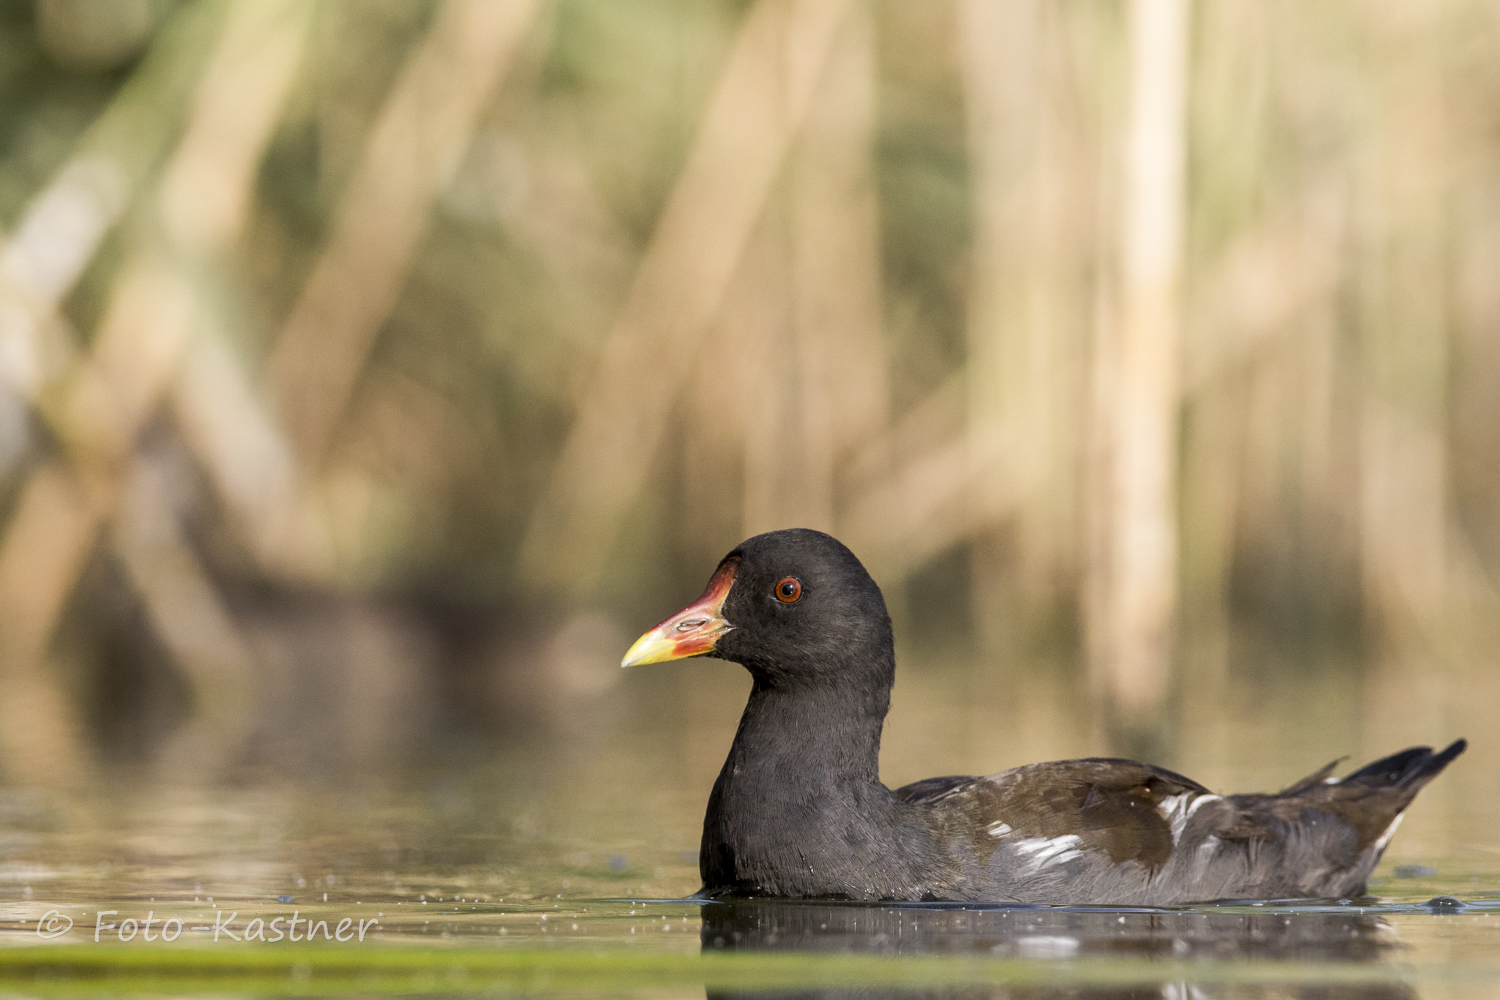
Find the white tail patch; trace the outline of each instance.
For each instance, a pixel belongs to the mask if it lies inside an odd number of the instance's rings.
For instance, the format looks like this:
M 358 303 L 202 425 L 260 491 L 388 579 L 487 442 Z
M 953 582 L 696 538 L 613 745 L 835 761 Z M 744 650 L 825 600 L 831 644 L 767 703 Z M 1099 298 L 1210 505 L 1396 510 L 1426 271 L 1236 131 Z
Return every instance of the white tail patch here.
M 1377 856 L 1382 853 L 1399 827 L 1404 817 L 1404 813 L 1398 813 L 1386 829 L 1375 842 L 1374 847 L 1374 851 Z
M 1064 835 L 1053 838 L 1030 838 L 1019 841 L 1015 844 L 1017 851 L 1030 857 L 1030 866 L 1032 871 L 1039 871 L 1050 866 L 1067 862 L 1081 856 L 1082 852 L 1076 846 L 1082 842 L 1078 835 Z
M 1157 806 L 1157 811 L 1170 825 L 1174 845 L 1180 838 L 1181 834 L 1187 823 L 1198 809 L 1208 803 L 1222 800 L 1220 795 L 1185 792 L 1177 795 L 1164 798 Z
M 992 823 L 987 827 L 987 831 L 991 837 L 998 839 L 1003 837 L 1012 832 L 1012 827 L 1001 821 L 997 821 Z
M 1342 780 L 1339 777 L 1331 776 L 1323 779 L 1323 784 L 1328 785 L 1338 785 Z

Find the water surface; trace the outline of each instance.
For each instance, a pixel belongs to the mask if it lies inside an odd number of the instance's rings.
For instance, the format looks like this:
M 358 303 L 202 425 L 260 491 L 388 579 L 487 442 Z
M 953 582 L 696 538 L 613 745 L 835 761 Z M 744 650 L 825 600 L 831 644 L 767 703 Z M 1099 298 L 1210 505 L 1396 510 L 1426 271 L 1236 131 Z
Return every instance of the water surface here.
M 0 987 L 16 994 L 378 994 L 502 992 L 676 996 L 1461 997 L 1500 996 L 1500 850 L 1496 850 L 1493 754 L 1479 730 L 1467 730 L 1476 747 L 1420 797 L 1363 899 L 1222 904 L 1175 909 L 843 905 L 697 901 L 696 842 L 705 798 L 732 733 L 743 690 L 727 670 L 662 672 L 562 712 L 532 733 L 437 765 L 375 775 L 258 775 L 233 787 L 181 787 L 145 778 L 74 791 L 6 790 L 0 797 Z M 1088 752 L 1081 724 L 1054 710 L 1049 728 L 1036 723 L 1067 697 L 1065 687 L 1028 698 L 1031 718 L 973 697 L 971 679 L 938 673 L 907 678 L 899 688 L 883 765 L 891 783 L 947 771 L 995 770 L 1026 760 Z M 1301 727 L 1307 708 L 1287 705 L 1284 741 L 1242 760 L 1204 753 L 1204 768 L 1168 761 L 1226 791 L 1273 789 L 1324 762 L 1338 743 L 1399 748 L 1397 737 L 1348 737 L 1335 716 L 1314 736 Z

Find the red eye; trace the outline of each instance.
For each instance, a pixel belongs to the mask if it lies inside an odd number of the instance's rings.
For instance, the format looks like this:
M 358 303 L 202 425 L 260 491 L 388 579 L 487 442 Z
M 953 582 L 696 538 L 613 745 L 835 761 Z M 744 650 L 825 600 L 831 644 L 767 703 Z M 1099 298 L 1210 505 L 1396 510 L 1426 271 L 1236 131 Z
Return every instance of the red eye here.
M 794 603 L 800 598 L 802 590 L 800 582 L 795 578 L 790 577 L 782 579 L 776 586 L 775 591 L 777 599 L 784 603 Z

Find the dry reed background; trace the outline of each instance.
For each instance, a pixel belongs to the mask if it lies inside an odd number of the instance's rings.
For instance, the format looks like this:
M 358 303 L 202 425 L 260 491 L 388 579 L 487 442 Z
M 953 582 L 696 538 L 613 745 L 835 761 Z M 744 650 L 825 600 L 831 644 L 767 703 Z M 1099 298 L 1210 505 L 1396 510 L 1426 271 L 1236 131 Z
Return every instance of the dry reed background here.
M 720 555 L 746 534 L 800 523 L 849 541 L 882 582 L 915 660 L 963 661 L 962 698 L 924 707 L 918 681 L 891 738 L 914 753 L 960 711 L 969 730 L 1038 732 L 1030 751 L 1176 753 L 1216 745 L 1210 767 L 1245 751 L 1235 709 L 1249 691 L 1281 685 L 1299 726 L 1361 727 L 1345 750 L 1440 740 L 1493 719 L 1500 634 L 1500 7 L 1471 0 L 1016 2 L 405 0 L 11 0 L 0 7 L 0 760 L 10 783 L 73 783 L 127 763 L 179 779 L 220 777 L 248 764 L 377 767 L 406 760 L 438 734 L 525 727 L 546 711 L 565 717 L 616 682 L 611 664 L 634 632 L 692 595 Z

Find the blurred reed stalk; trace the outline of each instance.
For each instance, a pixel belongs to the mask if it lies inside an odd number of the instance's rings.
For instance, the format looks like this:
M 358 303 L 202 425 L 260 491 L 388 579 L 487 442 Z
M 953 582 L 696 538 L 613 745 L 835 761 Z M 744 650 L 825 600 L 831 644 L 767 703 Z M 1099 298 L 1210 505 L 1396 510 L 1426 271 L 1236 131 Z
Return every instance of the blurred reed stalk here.
M 221 38 L 207 61 L 181 138 L 162 171 L 154 202 L 161 214 L 144 224 L 147 234 L 116 280 L 110 306 L 86 356 L 65 339 L 47 350 L 51 355 L 72 354 L 77 359 L 34 399 L 64 448 L 64 454 L 33 469 L 22 489 L 0 544 L 0 608 L 6 613 L 0 656 L 13 697 L 0 698 L 0 711 L 19 713 L 4 726 L 7 765 L 12 779 L 53 782 L 74 780 L 89 769 L 71 709 L 47 672 L 46 655 L 52 633 L 101 528 L 112 520 L 135 458 L 136 438 L 162 398 L 199 321 L 198 288 L 184 273 L 224 250 L 242 226 L 248 190 L 295 67 L 306 20 L 274 4 L 238 5 L 226 14 Z M 120 549 L 166 640 L 197 690 L 201 709 L 198 745 L 186 761 L 213 769 L 213 747 L 232 755 L 244 733 L 251 662 L 191 550 L 156 531 L 157 548 L 182 571 L 177 577 L 148 571 L 136 545 Z M 49 232 L 53 240 L 83 235 L 84 245 L 60 248 L 62 254 L 83 263 L 113 219 L 95 214 L 86 228 Z M 39 335 L 62 335 L 56 322 L 33 326 Z M 218 670 L 200 671 L 215 660 L 224 661 Z M 135 538 L 136 530 L 126 523 L 123 538 Z M 174 32 L 162 44 L 184 44 Z M 126 506 L 123 517 L 140 512 L 140 506 Z M 217 630 L 202 629 L 205 619 L 217 622 Z
M 8 773 L 48 781 L 88 770 L 82 681 L 65 666 L 69 616 L 94 615 L 88 566 L 107 564 L 195 705 L 161 757 L 217 767 L 194 747 L 299 704 L 298 643 L 318 662 L 360 663 L 391 608 L 333 613 L 310 594 L 383 595 L 423 620 L 429 647 L 443 651 L 455 602 L 499 629 L 548 628 L 537 609 L 613 602 L 633 615 L 700 581 L 707 564 L 746 533 L 799 523 L 833 530 L 856 550 L 900 607 L 924 596 L 949 638 L 973 625 L 972 685 L 1017 691 L 1041 660 L 1081 663 L 1112 722 L 1071 752 L 1166 748 L 1174 715 L 1207 720 L 1281 664 L 1367 675 L 1368 725 L 1432 739 L 1411 717 L 1448 710 L 1453 681 L 1497 649 L 1500 353 L 1493 348 L 1500 237 L 1495 10 L 1470 1 L 1278 6 L 1243 0 L 1197 5 L 1161 0 L 1114 5 L 966 0 L 931 6 L 799 1 L 626 7 L 555 0 L 253 4 L 184 4 L 121 78 L 58 76 L 13 123 L 15 152 L 0 153 L 0 195 L 12 212 L 0 261 L 0 742 Z M 424 688 L 422 658 L 384 639 L 388 664 L 318 681 L 392 704 Z M 265 627 L 239 601 L 254 588 L 288 597 L 306 621 Z M 35 34 L 31 80 L 78 47 L 50 22 Z M 71 132 L 45 109 L 86 83 L 104 95 Z M 1179 731 L 1224 759 L 1229 729 L 1201 723 Z M 973 727 L 1033 724 L 976 697 Z M 552 660 L 500 652 L 543 688 Z M 23 88 L 0 95 L 0 114 L 30 99 Z
M 695 144 L 638 265 L 629 294 L 592 364 L 595 369 L 527 530 L 521 554 L 521 572 L 559 594 L 584 595 L 597 583 L 627 510 L 640 494 L 685 377 L 693 372 L 702 339 L 710 330 L 793 141 L 802 129 L 834 43 L 848 16 L 848 2 L 798 3 L 791 0 L 759 0 L 745 17 L 701 124 Z
M 335 212 L 332 232 L 282 330 L 268 363 L 268 374 L 281 417 L 292 436 L 304 466 L 320 470 L 379 331 L 406 284 L 414 256 L 428 227 L 435 197 L 452 180 L 481 116 L 535 12 L 537 0 L 446 0 L 421 43 L 414 46 L 371 131 L 363 156 Z
M 1088 570 L 1087 645 L 1091 669 L 1115 724 L 1128 733 L 1149 733 L 1159 722 L 1172 667 L 1177 590 L 1177 487 L 1178 361 L 1181 322 L 1188 61 L 1188 9 L 1186 0 L 1132 0 L 1128 8 L 1129 98 L 1125 129 L 1118 317 L 1106 326 L 1096 358 L 1096 428 L 1101 436 L 1092 477 L 1096 537 Z
M 0 294 L 4 294 L 6 351 L 4 369 L 7 390 L 34 404 L 77 362 L 76 339 L 58 308 L 168 144 L 193 77 L 198 73 L 216 23 L 217 10 L 203 5 L 181 15 L 159 38 L 128 85 L 122 88 L 80 141 L 78 150 L 24 207 L 0 258 Z M 48 462 L 30 473 L 17 493 L 0 542 L 0 733 L 8 774 L 48 782 L 72 780 L 88 766 L 79 719 L 57 678 L 44 668 L 47 641 L 92 536 L 97 517 L 64 463 Z
M 873 40 L 868 12 L 856 4 L 834 40 L 804 128 L 789 151 L 784 177 L 771 195 L 724 309 L 725 336 L 732 352 L 701 372 L 700 406 L 723 406 L 725 386 L 734 385 L 743 453 L 741 525 L 715 539 L 720 552 L 741 537 L 794 524 L 837 532 L 842 508 L 850 492 L 846 469 L 857 446 L 880 437 L 886 423 L 888 390 L 879 293 L 878 228 L 872 167 L 874 112 Z M 733 509 L 731 482 L 720 482 L 696 501 Z
M 997 4 L 968 0 L 958 6 L 974 222 L 967 323 L 968 442 L 977 476 L 968 487 L 980 524 L 971 541 L 975 628 L 983 648 L 1015 655 L 1028 647 L 1028 635 L 1054 628 L 1060 605 L 1070 603 L 1079 568 L 1081 443 L 1086 426 L 1083 371 L 1093 316 L 1088 263 L 1096 251 L 1090 159 L 1077 134 L 1085 119 L 1075 91 L 1081 86 L 1069 52 L 1080 14 L 1043 3 Z M 992 512 L 1008 508 L 1011 515 L 997 522 Z

